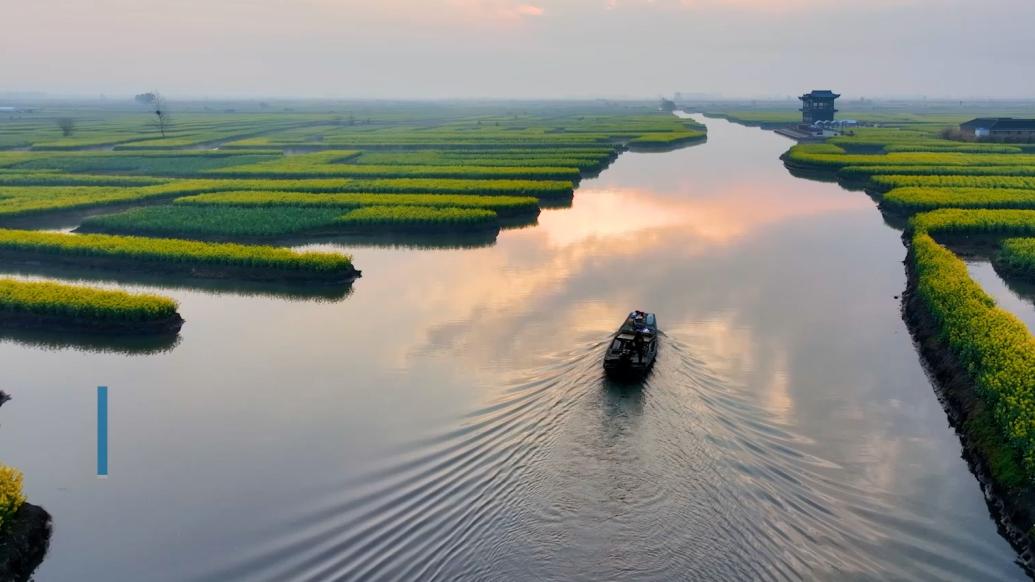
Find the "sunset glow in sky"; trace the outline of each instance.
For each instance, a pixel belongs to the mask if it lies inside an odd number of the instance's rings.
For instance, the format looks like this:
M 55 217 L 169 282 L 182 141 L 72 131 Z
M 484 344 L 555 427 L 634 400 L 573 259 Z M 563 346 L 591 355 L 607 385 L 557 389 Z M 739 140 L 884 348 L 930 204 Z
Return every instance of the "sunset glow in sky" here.
M 4 91 L 45 91 L 86 95 L 130 93 L 153 87 L 175 96 L 283 96 L 431 98 L 458 97 L 652 97 L 677 91 L 739 97 L 786 97 L 809 87 L 835 87 L 847 95 L 871 97 L 889 96 L 1016 97 L 1035 93 L 1035 46 L 1029 41 L 1035 10 L 1032 0 L 543 0 L 180 0 L 176 2 L 153 0 L 5 0 L 3 7 L 4 34 L 0 35 Z

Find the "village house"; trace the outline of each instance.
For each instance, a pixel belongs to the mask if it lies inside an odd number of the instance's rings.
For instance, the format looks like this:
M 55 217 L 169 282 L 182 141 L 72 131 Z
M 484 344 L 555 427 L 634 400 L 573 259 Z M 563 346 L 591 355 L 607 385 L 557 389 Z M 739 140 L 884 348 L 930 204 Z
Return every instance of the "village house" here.
M 977 118 L 960 125 L 960 131 L 963 136 L 975 139 L 993 141 L 1005 141 L 1026 142 L 1035 141 L 1035 119 L 1001 118 Z

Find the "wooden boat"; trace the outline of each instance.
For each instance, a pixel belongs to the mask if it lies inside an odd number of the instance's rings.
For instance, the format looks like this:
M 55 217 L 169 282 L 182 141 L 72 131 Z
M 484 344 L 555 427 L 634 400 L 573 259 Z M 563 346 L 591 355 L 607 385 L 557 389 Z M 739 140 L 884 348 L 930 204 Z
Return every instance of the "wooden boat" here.
M 646 375 L 656 359 L 658 347 L 657 336 L 657 323 L 655 314 L 638 311 L 632 311 L 615 334 L 604 357 L 604 369 L 610 375 L 618 377 L 633 377 Z

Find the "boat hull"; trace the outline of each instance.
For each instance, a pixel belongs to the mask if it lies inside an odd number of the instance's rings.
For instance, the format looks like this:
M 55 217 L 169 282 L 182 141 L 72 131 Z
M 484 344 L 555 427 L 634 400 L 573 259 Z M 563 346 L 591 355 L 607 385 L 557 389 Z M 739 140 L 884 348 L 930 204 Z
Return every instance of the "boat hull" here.
M 609 362 L 605 360 L 604 367 L 605 372 L 608 376 L 616 378 L 637 378 L 645 376 L 653 367 L 654 357 L 643 363 L 633 363 Z

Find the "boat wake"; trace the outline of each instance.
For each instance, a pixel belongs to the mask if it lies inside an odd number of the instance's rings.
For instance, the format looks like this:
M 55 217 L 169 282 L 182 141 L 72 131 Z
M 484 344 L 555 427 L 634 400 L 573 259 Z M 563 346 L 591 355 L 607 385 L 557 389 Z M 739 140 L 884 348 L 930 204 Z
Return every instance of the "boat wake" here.
M 698 579 L 911 578 L 921 571 L 940 579 L 991 579 L 994 575 L 955 557 L 982 553 L 982 542 L 962 532 L 940 531 L 920 513 L 903 512 L 895 500 L 845 481 L 843 467 L 809 453 L 811 442 L 774 419 L 750 394 L 707 367 L 690 344 L 661 333 L 661 348 L 653 371 L 639 383 L 622 383 L 605 378 L 600 361 L 611 336 L 591 338 L 572 351 L 550 355 L 536 370 L 519 373 L 493 390 L 486 404 L 457 421 L 454 428 L 399 450 L 376 469 L 309 503 L 304 510 L 271 528 L 265 542 L 203 580 L 528 580 L 670 579 L 673 571 Z

